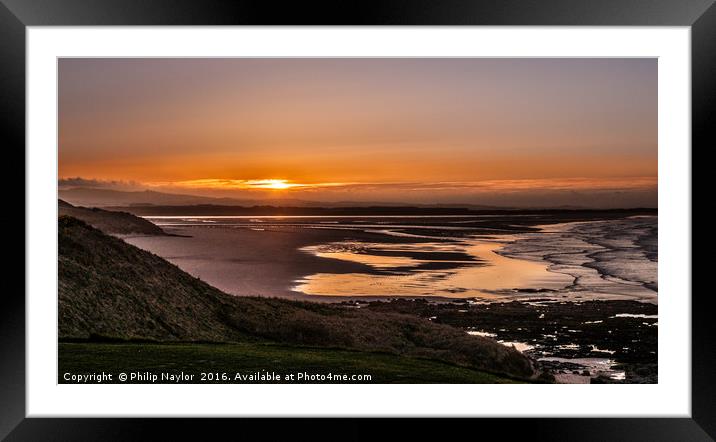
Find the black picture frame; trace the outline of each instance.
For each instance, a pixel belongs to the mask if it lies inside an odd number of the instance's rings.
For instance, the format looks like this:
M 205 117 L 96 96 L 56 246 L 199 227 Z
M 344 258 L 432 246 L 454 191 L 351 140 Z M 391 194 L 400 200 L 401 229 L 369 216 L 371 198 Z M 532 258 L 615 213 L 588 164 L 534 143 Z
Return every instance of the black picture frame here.
M 470 1 L 450 0 L 302 2 L 234 1 L 148 0 L 0 0 L 0 120 L 3 124 L 3 150 L 17 172 L 23 171 L 25 136 L 25 32 L 28 26 L 249 25 L 448 25 L 604 26 L 691 26 L 692 95 L 692 151 L 703 151 L 715 145 L 713 123 L 716 112 L 716 9 L 713 0 L 512 0 Z M 143 440 L 157 430 L 164 440 L 189 438 L 196 434 L 237 437 L 251 427 L 261 427 L 262 435 L 254 439 L 277 440 L 280 433 L 317 439 L 325 435 L 314 422 L 293 420 L 279 423 L 228 419 L 59 419 L 25 418 L 25 304 L 23 279 L 22 290 L 5 285 L 0 325 L 0 438 L 11 440 Z M 716 330 L 709 305 L 710 293 L 701 292 L 692 297 L 692 418 L 608 418 L 490 419 L 467 422 L 474 435 L 525 436 L 533 440 L 647 440 L 651 441 L 712 440 L 716 437 L 716 361 L 713 340 Z M 402 438 L 446 435 L 468 420 L 438 422 L 414 419 L 409 422 L 397 422 Z M 379 433 L 368 421 L 335 419 L 330 423 L 340 428 L 339 439 L 366 439 Z M 18 278 L 25 261 L 18 258 L 9 263 L 5 281 Z M 15 209 L 25 206 L 24 196 L 16 192 L 5 201 Z M 3 216 L 3 227 L 16 233 L 20 226 L 16 214 L 11 221 Z

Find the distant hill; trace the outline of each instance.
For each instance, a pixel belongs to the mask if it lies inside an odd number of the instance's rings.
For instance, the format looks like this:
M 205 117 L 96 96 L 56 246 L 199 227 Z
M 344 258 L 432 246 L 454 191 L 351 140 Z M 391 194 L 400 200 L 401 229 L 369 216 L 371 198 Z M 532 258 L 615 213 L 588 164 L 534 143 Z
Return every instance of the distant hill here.
M 290 198 L 253 199 L 208 197 L 192 195 L 167 193 L 148 190 L 138 191 L 127 191 L 102 188 L 78 187 L 59 189 L 59 198 L 76 206 L 95 207 L 133 207 L 156 206 L 194 206 L 198 205 L 215 206 L 240 206 L 245 207 L 262 206 L 303 207 L 327 207 L 332 208 L 381 206 L 386 207 L 405 206 L 405 203 L 386 202 L 354 201 L 321 202 Z M 436 208 L 451 208 L 460 207 L 480 210 L 497 209 L 501 207 L 469 204 L 438 204 L 416 204 L 415 207 Z M 504 207 L 500 209 L 510 209 Z
M 60 198 L 74 205 L 89 207 L 123 206 L 138 205 L 183 205 L 204 204 L 227 205 L 252 205 L 258 202 L 254 200 L 250 200 L 227 198 L 217 198 L 159 192 L 147 190 L 141 191 L 125 191 L 110 189 L 78 187 L 79 188 L 60 189 L 58 193 Z
M 193 277 L 161 258 L 108 235 L 73 217 L 61 216 L 58 221 L 59 243 L 59 339 L 143 339 L 162 341 L 197 341 L 232 342 L 265 340 L 278 343 L 359 350 L 433 359 L 490 372 L 525 378 L 537 375 L 531 361 L 519 352 L 489 339 L 468 335 L 462 330 L 412 316 L 352 309 L 337 305 L 290 301 L 279 299 L 230 296 Z
M 106 233 L 113 234 L 132 234 L 163 235 L 167 234 L 163 230 L 154 224 L 144 219 L 129 213 L 116 211 L 110 211 L 94 208 L 77 207 L 62 200 L 58 200 L 58 212 L 59 216 L 71 216 L 81 220 Z

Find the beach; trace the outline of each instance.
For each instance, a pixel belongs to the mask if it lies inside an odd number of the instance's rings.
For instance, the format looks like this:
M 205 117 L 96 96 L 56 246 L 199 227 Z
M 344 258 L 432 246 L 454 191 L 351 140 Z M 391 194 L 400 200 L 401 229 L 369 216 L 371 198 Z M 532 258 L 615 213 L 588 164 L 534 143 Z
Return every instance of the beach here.
M 147 217 L 172 236 L 126 236 L 127 242 L 165 258 L 189 273 L 228 293 L 239 296 L 274 296 L 321 301 L 351 298 L 430 297 L 434 298 L 519 299 L 534 297 L 574 300 L 632 299 L 657 303 L 656 257 L 655 253 L 656 217 L 634 217 L 608 221 L 598 220 L 533 225 L 516 216 L 522 224 L 510 224 L 510 220 L 488 221 L 467 217 L 415 217 L 411 218 L 363 217 Z

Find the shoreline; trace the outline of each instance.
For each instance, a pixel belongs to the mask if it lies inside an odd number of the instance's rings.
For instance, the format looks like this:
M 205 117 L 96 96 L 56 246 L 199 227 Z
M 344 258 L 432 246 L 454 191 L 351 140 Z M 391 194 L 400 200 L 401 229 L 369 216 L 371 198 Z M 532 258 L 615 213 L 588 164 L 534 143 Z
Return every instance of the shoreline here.
M 564 228 L 542 233 L 514 232 L 503 235 L 492 233 L 451 237 L 403 234 L 413 226 L 399 227 L 383 225 L 383 229 L 368 229 L 362 224 L 323 224 L 311 227 L 251 220 L 252 224 L 230 225 L 161 225 L 169 235 L 160 237 L 143 235 L 123 237 L 127 242 L 165 258 L 189 273 L 232 295 L 276 297 L 318 302 L 340 302 L 347 299 L 364 300 L 403 298 L 422 298 L 438 300 L 470 299 L 500 302 L 516 299 L 527 300 L 549 296 L 555 299 L 578 300 L 601 299 L 632 299 L 644 302 L 658 303 L 656 286 L 646 285 L 647 291 L 636 289 L 634 281 L 622 281 L 613 275 L 605 274 L 597 263 L 581 262 L 570 267 L 552 259 L 552 253 L 515 250 L 542 237 L 564 233 Z M 380 287 L 379 293 L 361 293 L 360 285 L 353 289 L 346 282 L 407 283 L 410 278 L 423 278 L 424 282 L 430 274 L 444 288 L 443 292 L 414 290 L 399 295 L 402 286 Z M 479 293 L 458 290 L 453 296 L 450 283 L 457 281 L 456 289 L 470 286 L 476 278 L 481 278 Z M 496 271 L 500 266 L 489 266 L 499 259 L 517 266 L 519 271 Z M 594 256 L 604 251 L 601 246 L 593 246 L 586 259 L 597 261 Z M 576 223 L 556 221 L 539 227 L 569 226 Z M 309 286 L 324 277 L 328 286 L 316 289 Z M 366 250 L 342 250 L 343 244 L 370 248 Z M 419 244 L 433 243 L 445 246 L 445 253 L 431 244 L 423 250 Z M 330 287 L 341 287 L 344 293 L 326 294 Z M 590 286 L 585 290 L 584 282 L 587 275 L 594 289 Z M 425 287 L 431 287 L 433 283 L 419 282 Z M 492 283 L 484 278 L 494 274 Z M 404 275 L 398 280 L 392 275 Z M 523 267 L 531 272 L 522 272 Z

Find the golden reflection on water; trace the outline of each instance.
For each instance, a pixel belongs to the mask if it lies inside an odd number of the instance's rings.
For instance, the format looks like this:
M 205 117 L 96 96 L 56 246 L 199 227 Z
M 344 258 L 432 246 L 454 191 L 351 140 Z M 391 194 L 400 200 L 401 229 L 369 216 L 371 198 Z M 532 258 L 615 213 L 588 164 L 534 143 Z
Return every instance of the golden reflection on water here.
M 504 244 L 481 239 L 472 239 L 449 245 L 440 243 L 404 244 L 398 247 L 415 251 L 438 251 L 442 248 L 454 252 L 457 247 L 462 252 L 473 257 L 475 261 L 417 259 L 404 256 L 388 256 L 366 253 L 366 249 L 354 249 L 339 247 L 335 250 L 309 247 L 303 250 L 322 257 L 362 263 L 379 270 L 412 267 L 416 269 L 390 274 L 347 273 L 343 274 L 318 273 L 299 280 L 294 290 L 310 295 L 329 296 L 431 296 L 496 298 L 502 292 L 514 289 L 561 289 L 574 282 L 570 276 L 547 271 L 547 262 L 528 261 L 510 258 L 496 253 Z M 464 264 L 456 268 L 436 270 L 420 269 L 419 265 L 428 262 L 447 262 Z M 395 245 L 383 249 L 394 251 Z M 380 247 L 379 243 L 370 245 L 374 248 Z
M 348 251 L 324 252 L 316 251 L 315 255 L 320 257 L 336 259 L 361 263 L 380 269 L 385 269 L 399 267 L 416 267 L 421 261 L 408 257 L 396 256 L 389 256 L 375 255 L 360 253 L 356 253 Z

